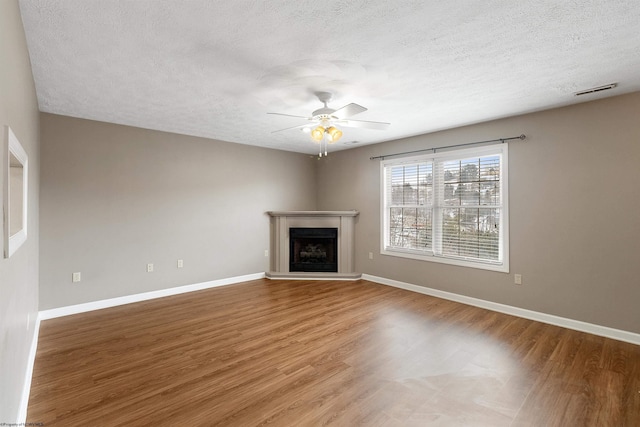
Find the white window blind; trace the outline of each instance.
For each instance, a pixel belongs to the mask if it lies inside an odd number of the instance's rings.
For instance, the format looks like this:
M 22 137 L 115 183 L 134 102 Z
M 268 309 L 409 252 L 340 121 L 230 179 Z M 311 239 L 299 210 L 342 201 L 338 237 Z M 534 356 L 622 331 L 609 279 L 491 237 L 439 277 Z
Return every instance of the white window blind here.
M 382 253 L 386 254 L 502 271 L 508 271 L 507 160 L 507 145 L 501 145 L 439 153 L 431 155 L 384 161 L 381 165 L 383 187 L 382 192 L 383 207 Z
M 389 196 L 387 207 L 389 222 L 388 230 L 389 240 L 389 246 L 410 250 L 421 251 L 431 251 L 433 230 L 432 222 L 433 200 L 433 164 L 429 162 L 418 162 L 407 164 L 391 165 L 388 171 L 386 192 Z

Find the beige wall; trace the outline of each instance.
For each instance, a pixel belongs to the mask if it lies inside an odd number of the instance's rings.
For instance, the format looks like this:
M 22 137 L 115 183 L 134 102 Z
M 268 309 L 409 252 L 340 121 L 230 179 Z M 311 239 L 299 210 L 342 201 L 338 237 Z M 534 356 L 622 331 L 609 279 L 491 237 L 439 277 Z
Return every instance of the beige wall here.
M 356 228 L 356 271 L 568 318 L 640 333 L 640 164 L 640 93 L 627 95 L 390 142 L 334 153 L 319 163 L 318 178 L 318 209 L 356 209 L 360 211 Z M 380 255 L 380 212 L 379 161 L 368 160 L 371 156 L 518 135 L 527 134 L 527 141 L 509 143 L 510 205 L 510 274 L 500 273 Z M 523 286 L 514 285 L 513 273 L 523 274 Z M 374 260 L 368 260 L 368 252 L 374 252 Z
M 314 210 L 316 205 L 315 159 L 310 156 L 48 114 L 42 114 L 42 160 L 40 310 L 266 271 L 269 263 L 263 252 L 269 248 L 269 231 L 268 210 Z M 71 281 L 73 272 L 82 272 L 82 281 L 76 284 Z M 154 273 L 146 273 L 146 263 L 154 263 Z M 177 259 L 184 259 L 184 268 L 176 269 Z
M 31 69 L 17 0 L 1 0 L 0 5 L 0 126 L 9 125 L 29 156 L 29 193 L 28 238 L 24 245 L 17 250 L 10 259 L 5 259 L 0 255 L 0 422 L 17 422 L 21 396 L 23 390 L 29 351 L 32 340 L 38 305 L 38 247 L 39 233 L 38 229 L 39 163 L 39 115 Z

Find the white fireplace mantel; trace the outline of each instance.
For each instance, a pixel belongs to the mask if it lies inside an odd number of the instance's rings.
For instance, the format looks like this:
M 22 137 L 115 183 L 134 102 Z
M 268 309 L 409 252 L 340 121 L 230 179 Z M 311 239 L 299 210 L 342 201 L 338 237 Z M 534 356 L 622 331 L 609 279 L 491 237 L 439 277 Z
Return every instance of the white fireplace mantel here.
M 266 213 L 270 216 L 270 271 L 265 273 L 267 278 L 314 278 L 359 279 L 361 274 L 355 272 L 355 221 L 360 212 L 353 210 L 351 211 L 270 211 Z M 338 228 L 338 273 L 318 272 L 289 272 L 289 265 L 290 257 L 289 250 L 289 228 Z

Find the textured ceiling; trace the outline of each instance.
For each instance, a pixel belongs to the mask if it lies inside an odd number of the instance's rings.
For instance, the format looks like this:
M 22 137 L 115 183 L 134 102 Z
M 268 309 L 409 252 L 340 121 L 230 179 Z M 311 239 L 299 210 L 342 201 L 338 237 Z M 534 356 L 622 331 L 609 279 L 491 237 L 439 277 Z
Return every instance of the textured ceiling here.
M 304 123 L 300 119 L 267 115 L 267 111 L 306 116 L 323 105 L 312 95 L 315 90 L 335 93 L 329 107 L 338 108 L 353 101 L 370 109 L 354 119 L 391 122 L 387 131 L 344 128 L 344 137 L 330 151 L 383 141 L 640 90 L 640 0 L 458 0 L 452 1 L 430 0 L 220 1 L 202 0 L 20 0 L 40 111 L 304 153 L 317 153 L 317 145 L 298 129 L 277 133 L 271 131 Z M 615 82 L 619 85 L 614 90 L 581 97 L 572 96 L 575 91 Z

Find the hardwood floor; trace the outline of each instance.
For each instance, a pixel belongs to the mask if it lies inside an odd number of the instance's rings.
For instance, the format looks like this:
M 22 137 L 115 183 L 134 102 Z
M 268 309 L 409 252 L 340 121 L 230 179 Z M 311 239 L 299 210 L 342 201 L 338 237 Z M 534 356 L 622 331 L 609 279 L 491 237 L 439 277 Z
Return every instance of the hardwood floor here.
M 265 279 L 44 321 L 41 326 L 28 412 L 28 422 L 64 426 L 168 425 L 173 426 L 322 426 L 640 426 L 640 346 L 624 343 L 364 281 L 270 281 Z

